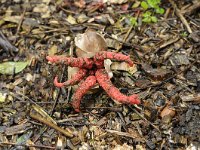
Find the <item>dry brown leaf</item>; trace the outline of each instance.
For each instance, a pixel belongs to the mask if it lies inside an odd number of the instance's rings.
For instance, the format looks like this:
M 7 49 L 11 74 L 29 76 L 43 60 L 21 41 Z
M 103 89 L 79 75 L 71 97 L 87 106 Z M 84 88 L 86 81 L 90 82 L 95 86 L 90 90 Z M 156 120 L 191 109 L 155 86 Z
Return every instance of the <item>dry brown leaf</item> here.
M 96 53 L 103 50 L 107 50 L 107 47 L 106 42 L 103 36 L 96 32 L 90 29 L 88 30 L 84 33 L 82 34 L 78 34 L 76 38 L 75 39 L 75 43 L 76 47 L 79 47 L 76 49 L 76 53 L 77 57 L 85 57 L 89 58 L 93 57 Z
M 160 115 L 163 119 L 165 116 L 169 116 L 174 117 L 175 113 L 175 110 L 171 108 L 168 106 L 166 106 L 162 111 L 160 114 Z
M 149 64 L 142 64 L 142 67 L 144 71 L 145 71 L 148 76 L 150 76 L 151 79 L 157 81 L 161 81 L 167 78 L 167 77 L 173 72 L 167 69 L 159 68 L 155 68 L 157 69 L 152 68 Z

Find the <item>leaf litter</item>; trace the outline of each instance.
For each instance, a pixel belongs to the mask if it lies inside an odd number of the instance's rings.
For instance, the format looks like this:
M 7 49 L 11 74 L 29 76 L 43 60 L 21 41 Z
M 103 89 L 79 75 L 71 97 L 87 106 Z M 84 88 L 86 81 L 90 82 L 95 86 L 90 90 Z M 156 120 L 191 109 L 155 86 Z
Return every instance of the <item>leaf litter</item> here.
M 1 15 L 0 25 L 1 29 L 0 44 L 0 123 L 0 146 L 7 149 L 18 148 L 53 149 L 57 148 L 64 149 L 180 149 L 198 149 L 200 140 L 199 107 L 200 78 L 199 65 L 199 14 L 197 10 L 200 8 L 199 2 L 195 0 L 189 1 L 179 1 L 169 0 L 170 3 L 150 0 L 138 1 L 115 0 L 97 1 L 78 0 L 74 1 L 58 1 L 44 0 L 38 3 L 33 0 L 24 1 L 16 0 L 12 2 L 4 0 L 0 2 Z M 106 94 L 98 88 L 94 89 L 84 97 L 82 108 L 83 112 L 79 114 L 74 112 L 68 102 L 71 100 L 71 96 L 75 89 L 66 88 L 58 89 L 54 87 L 52 81 L 55 75 L 60 75 L 64 79 L 76 72 L 60 65 L 52 67 L 44 60 L 47 55 L 59 55 L 83 57 L 91 57 L 101 49 L 119 52 L 129 55 L 136 65 L 132 69 L 124 63 L 106 61 L 105 67 L 109 73 L 113 84 L 119 88 L 122 93 L 129 94 L 138 93 L 143 102 L 140 106 L 121 105 L 110 101 Z

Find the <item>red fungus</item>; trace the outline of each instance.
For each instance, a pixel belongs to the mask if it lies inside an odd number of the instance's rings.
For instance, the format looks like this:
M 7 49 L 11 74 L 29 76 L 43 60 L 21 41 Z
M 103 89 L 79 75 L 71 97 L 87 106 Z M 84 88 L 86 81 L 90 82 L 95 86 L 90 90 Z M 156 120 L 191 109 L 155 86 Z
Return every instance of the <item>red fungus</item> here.
M 79 112 L 80 104 L 82 98 L 87 92 L 89 90 L 96 84 L 96 80 L 99 84 L 106 92 L 111 98 L 118 101 L 119 102 L 129 104 L 140 104 L 140 100 L 139 100 L 137 95 L 136 94 L 130 95 L 132 96 L 127 96 L 123 94 L 115 87 L 114 86 L 110 80 L 108 75 L 104 68 L 104 59 L 113 59 L 117 61 L 123 61 L 127 62 L 130 66 L 134 65 L 129 56 L 124 55 L 120 53 L 101 51 L 102 52 L 97 52 L 93 58 L 83 58 L 81 57 L 75 58 L 60 56 L 46 56 L 47 60 L 53 63 L 63 63 L 72 67 L 76 67 L 80 68 L 78 72 L 72 77 L 72 79 L 65 82 L 61 83 L 58 82 L 57 77 L 55 77 L 54 82 L 55 86 L 60 87 L 71 85 L 73 85 L 79 82 L 86 77 L 88 72 L 88 77 L 80 84 L 78 89 L 76 91 L 73 96 L 72 103 L 71 103 L 75 111 Z

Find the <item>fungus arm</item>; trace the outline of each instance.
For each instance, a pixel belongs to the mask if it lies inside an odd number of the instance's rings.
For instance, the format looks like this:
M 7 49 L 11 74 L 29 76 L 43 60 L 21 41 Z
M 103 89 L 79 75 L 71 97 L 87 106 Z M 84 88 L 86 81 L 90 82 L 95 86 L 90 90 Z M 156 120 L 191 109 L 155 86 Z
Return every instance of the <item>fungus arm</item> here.
M 127 62 L 130 66 L 133 66 L 134 64 L 132 60 L 131 61 L 130 56 L 124 55 L 120 53 L 110 52 L 104 51 L 100 51 L 102 52 L 98 52 L 94 57 L 94 60 L 96 65 L 101 67 L 103 63 L 103 60 L 106 59 L 113 59 L 119 61 L 123 61 Z
M 74 85 L 79 82 L 86 76 L 87 72 L 87 70 L 85 69 L 80 69 L 78 72 L 73 75 L 71 79 L 61 83 L 59 81 L 58 83 L 58 79 L 57 75 L 54 79 L 54 85 L 57 87 L 61 87 L 65 86 Z
M 91 69 L 93 65 L 93 61 L 91 59 L 87 58 L 80 58 L 82 57 L 77 58 L 69 57 L 62 56 L 58 56 L 54 55 L 56 56 L 47 56 L 46 58 L 49 62 L 58 64 L 61 63 L 68 65 L 72 67 L 76 67 L 81 68 Z
M 99 84 L 106 92 L 111 98 L 121 103 L 132 104 L 140 104 L 140 100 L 138 99 L 138 95 L 134 94 L 130 96 L 127 96 L 121 93 L 112 83 L 109 78 L 109 77 L 106 72 L 105 69 L 98 69 L 95 74 L 97 80 Z
M 96 83 L 96 77 L 94 76 L 88 76 L 85 81 L 82 82 L 79 87 L 76 91 L 73 96 L 72 101 L 71 103 L 73 108 L 74 108 L 76 112 L 80 112 L 80 105 L 82 97 L 88 92 L 86 91 L 89 91 Z

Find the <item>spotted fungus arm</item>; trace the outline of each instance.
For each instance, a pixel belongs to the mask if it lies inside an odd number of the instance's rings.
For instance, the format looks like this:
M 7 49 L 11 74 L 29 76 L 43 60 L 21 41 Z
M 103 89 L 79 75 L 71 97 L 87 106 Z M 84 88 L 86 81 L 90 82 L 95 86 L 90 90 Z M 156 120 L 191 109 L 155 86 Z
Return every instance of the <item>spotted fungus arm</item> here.
M 121 93 L 112 83 L 109 78 L 105 69 L 98 69 L 95 74 L 97 80 L 99 84 L 106 92 L 111 98 L 121 103 L 132 104 L 140 104 L 140 100 L 138 99 L 138 95 L 136 94 L 130 95 L 132 96 L 127 96 Z
M 88 76 L 85 81 L 82 82 L 79 87 L 76 91 L 73 96 L 72 101 L 71 103 L 73 108 L 74 108 L 76 112 L 80 112 L 80 105 L 82 97 L 88 92 L 86 91 L 89 91 L 96 83 L 96 77 L 94 76 Z
M 87 74 L 87 70 L 85 69 L 79 69 L 79 71 L 73 75 L 71 79 L 61 83 L 62 82 L 58 82 L 58 78 L 57 75 L 54 79 L 54 85 L 57 87 L 61 87 L 65 86 L 74 85 L 81 81 Z
M 103 60 L 106 59 L 110 59 L 118 61 L 123 61 L 127 62 L 130 66 L 133 66 L 134 64 L 132 60 L 131 61 L 130 56 L 124 55 L 120 53 L 111 52 L 105 51 L 100 51 L 102 52 L 98 52 L 94 57 L 94 60 L 96 65 L 101 67 L 103 63 Z
M 93 65 L 93 60 L 92 60 L 88 58 L 84 58 L 80 57 L 76 58 L 61 56 L 60 56 L 54 55 L 56 56 L 47 56 L 46 58 L 49 62 L 57 64 L 62 64 L 62 63 L 72 67 L 76 67 L 80 68 L 91 69 Z

